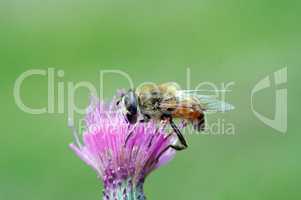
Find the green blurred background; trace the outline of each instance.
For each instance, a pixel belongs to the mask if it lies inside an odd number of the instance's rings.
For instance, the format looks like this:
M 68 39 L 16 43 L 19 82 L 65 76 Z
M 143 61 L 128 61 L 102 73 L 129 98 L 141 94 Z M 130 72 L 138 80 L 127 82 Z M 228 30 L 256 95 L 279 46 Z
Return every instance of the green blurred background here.
M 146 194 L 149 199 L 227 199 L 236 200 L 301 199 L 300 188 L 301 182 L 299 116 L 300 89 L 298 79 L 300 75 L 301 29 L 300 1 L 259 0 L 247 1 L 212 1 L 208 0 L 194 1 L 134 1 L 101 0 L 95 1 L 73 0 L 0 0 L 0 64 L 1 68 L 0 87 L 1 126 L 0 147 L 0 199 L 6 200 L 23 199 L 29 200 L 100 199 L 102 186 L 96 177 L 94 172 L 72 153 L 67 145 L 73 140 L 67 125 L 67 112 L 58 115 L 56 103 L 54 114 L 31 115 L 20 110 L 15 103 L 13 93 L 15 80 L 24 72 L 31 69 L 45 69 L 49 67 L 64 70 L 64 77 L 55 79 L 56 92 L 58 82 L 69 82 L 89 81 L 99 88 L 99 70 L 117 69 L 128 73 L 136 84 L 146 81 L 162 82 L 167 81 L 177 81 L 184 89 L 186 86 L 186 70 L 188 66 L 191 71 L 191 87 L 202 81 L 210 81 L 217 84 L 232 81 L 236 82 L 226 99 L 236 106 L 236 110 L 226 114 L 209 116 L 209 123 L 221 117 L 235 125 L 235 135 L 188 135 L 189 147 L 186 151 L 178 153 L 175 159 L 168 165 L 155 172 L 148 178 L 145 186 Z M 250 93 L 255 84 L 267 75 L 286 66 L 288 67 L 288 84 L 282 87 L 288 87 L 288 130 L 285 135 L 267 126 L 254 116 L 250 107 Z M 47 105 L 47 77 L 35 76 L 25 81 L 21 89 L 22 100 L 28 105 L 39 107 Z M 256 95 L 256 110 L 270 117 L 274 115 L 274 88 L 272 87 Z M 105 96 L 108 100 L 118 88 L 127 87 L 125 79 L 107 76 L 105 80 Z M 88 104 L 88 91 L 80 88 L 76 94 L 76 105 L 83 107 Z

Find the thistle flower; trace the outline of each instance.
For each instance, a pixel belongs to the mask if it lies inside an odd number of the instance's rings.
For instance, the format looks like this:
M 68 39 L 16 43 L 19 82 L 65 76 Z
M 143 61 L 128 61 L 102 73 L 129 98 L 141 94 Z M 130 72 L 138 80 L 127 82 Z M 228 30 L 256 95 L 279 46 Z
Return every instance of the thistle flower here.
M 75 143 L 69 145 L 72 149 L 84 162 L 95 170 L 99 178 L 102 179 L 104 187 L 103 196 L 103 200 L 144 200 L 145 196 L 143 190 L 143 184 L 145 179 L 152 171 L 169 162 L 175 156 L 175 151 L 167 146 L 175 142 L 175 138 L 170 134 L 165 133 L 165 125 L 154 122 L 144 123 L 138 123 L 134 125 L 130 125 L 125 119 L 123 115 L 119 110 L 114 100 L 108 104 L 93 98 L 86 115 L 86 129 L 83 134 L 82 144 L 74 128 Z

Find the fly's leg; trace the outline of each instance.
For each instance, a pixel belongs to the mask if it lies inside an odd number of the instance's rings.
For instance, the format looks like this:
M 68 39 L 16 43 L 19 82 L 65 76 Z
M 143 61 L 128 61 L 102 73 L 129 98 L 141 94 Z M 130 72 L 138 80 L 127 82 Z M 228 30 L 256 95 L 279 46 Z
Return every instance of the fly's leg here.
M 156 159 L 157 163 L 158 162 L 160 158 L 165 152 L 171 148 L 177 151 L 180 151 L 186 149 L 187 147 L 180 146 L 174 145 L 169 145 L 161 151 L 158 155 Z
M 184 137 L 176 125 L 173 121 L 171 117 L 169 118 L 169 122 L 171 126 L 172 127 L 174 132 L 175 132 L 180 142 L 180 145 L 169 145 L 162 150 L 158 155 L 156 159 L 158 161 L 163 154 L 170 148 L 175 149 L 173 150 L 180 151 L 186 149 L 188 146 L 186 141 Z
M 173 148 L 176 150 L 182 150 L 187 148 L 188 146 L 186 141 L 184 137 L 176 125 L 173 121 L 171 117 L 170 120 L 170 122 L 169 120 L 171 126 L 176 134 L 181 144 L 180 146 Z
M 148 147 L 149 149 L 151 147 L 152 143 L 153 140 L 155 135 L 157 134 L 160 129 L 163 130 L 164 130 L 165 126 L 166 126 L 167 122 L 166 120 L 162 120 L 160 123 L 160 126 L 157 127 L 155 132 L 152 136 L 149 142 Z
M 180 142 L 180 145 L 173 145 L 177 147 L 173 148 L 177 150 L 182 150 L 187 148 L 188 146 L 186 141 L 184 137 L 177 126 L 174 122 L 171 115 L 166 113 L 165 113 L 161 116 L 161 120 L 167 120 L 170 124 L 173 130 L 176 134 Z
M 142 117 L 142 119 L 138 121 L 141 123 L 146 123 L 150 121 L 151 117 L 147 114 L 143 114 Z
M 129 139 L 132 135 L 133 133 L 133 131 L 132 131 L 127 135 L 124 146 L 126 146 Z
M 128 141 L 132 135 L 137 126 L 137 122 L 136 125 L 135 123 L 131 129 L 130 129 L 129 133 L 126 137 L 124 145 L 125 147 L 127 145 Z
M 127 136 L 125 140 L 125 142 L 124 146 L 126 146 L 128 142 L 128 141 L 132 135 L 134 131 L 134 130 L 136 127 L 138 123 L 145 123 L 149 122 L 150 118 L 150 116 L 146 114 L 144 114 L 142 119 L 137 121 L 139 122 L 137 123 L 136 123 Z

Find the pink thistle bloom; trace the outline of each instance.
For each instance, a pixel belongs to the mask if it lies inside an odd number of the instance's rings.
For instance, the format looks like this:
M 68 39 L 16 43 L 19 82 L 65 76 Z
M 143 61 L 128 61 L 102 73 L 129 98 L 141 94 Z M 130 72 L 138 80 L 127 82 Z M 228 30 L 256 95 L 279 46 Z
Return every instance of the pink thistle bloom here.
M 104 186 L 103 199 L 106 200 L 141 200 L 145 199 L 143 191 L 143 184 L 146 177 L 155 169 L 169 162 L 175 156 L 175 150 L 167 147 L 175 142 L 175 138 L 169 134 L 165 133 L 163 124 L 153 122 L 143 123 L 138 123 L 131 125 L 126 121 L 122 113 L 114 100 L 109 104 L 99 101 L 93 97 L 91 104 L 86 115 L 86 129 L 83 133 L 82 144 L 75 131 L 75 142 L 69 145 L 72 149 L 84 162 L 95 170 L 98 176 L 102 179 Z

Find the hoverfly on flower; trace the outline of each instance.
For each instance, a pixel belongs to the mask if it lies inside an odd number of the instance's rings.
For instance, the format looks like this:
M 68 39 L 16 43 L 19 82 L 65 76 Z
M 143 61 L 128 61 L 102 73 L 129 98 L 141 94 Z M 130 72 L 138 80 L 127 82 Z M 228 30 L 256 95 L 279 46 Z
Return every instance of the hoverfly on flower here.
M 122 107 L 125 117 L 129 123 L 134 124 L 138 122 L 147 122 L 151 119 L 157 121 L 165 122 L 169 123 L 176 134 L 181 144 L 175 145 L 172 144 L 168 147 L 177 150 L 182 150 L 188 147 L 186 140 L 172 119 L 176 118 L 182 120 L 186 123 L 190 123 L 198 131 L 203 131 L 205 128 L 205 114 L 213 112 L 225 112 L 234 109 L 234 106 L 225 102 L 212 97 L 200 94 L 200 91 L 196 90 L 181 90 L 177 83 L 171 82 L 158 85 L 151 83 L 145 84 L 135 89 L 131 89 L 127 92 L 121 95 L 121 97 L 117 104 L 122 104 Z

